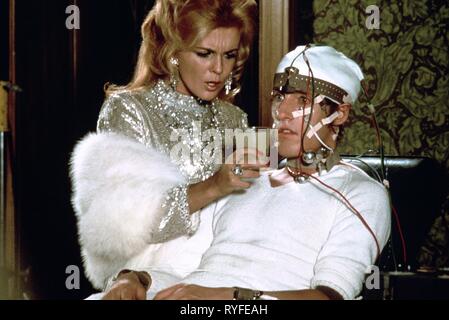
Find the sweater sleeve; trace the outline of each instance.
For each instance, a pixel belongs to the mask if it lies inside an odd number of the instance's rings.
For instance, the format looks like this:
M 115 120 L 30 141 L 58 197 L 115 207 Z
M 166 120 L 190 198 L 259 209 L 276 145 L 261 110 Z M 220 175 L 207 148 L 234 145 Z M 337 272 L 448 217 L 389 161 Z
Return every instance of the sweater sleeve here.
M 354 299 L 361 291 L 365 274 L 375 262 L 377 255 L 377 247 L 374 238 L 358 217 L 340 200 L 336 200 L 339 208 L 336 214 L 335 220 L 327 241 L 320 252 L 314 270 L 314 275 L 311 281 L 311 289 L 320 286 L 326 286 L 335 290 L 345 299 Z M 344 193 L 349 201 L 360 213 L 374 234 L 379 244 L 380 250 L 384 247 L 388 239 L 390 231 L 390 209 L 388 196 L 385 188 L 376 182 L 366 181 L 355 184 L 358 186 Z

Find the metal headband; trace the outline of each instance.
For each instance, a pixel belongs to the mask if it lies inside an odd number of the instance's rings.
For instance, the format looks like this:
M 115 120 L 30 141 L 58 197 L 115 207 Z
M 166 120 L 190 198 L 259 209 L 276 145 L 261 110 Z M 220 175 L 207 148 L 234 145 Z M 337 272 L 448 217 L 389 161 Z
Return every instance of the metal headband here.
M 288 67 L 285 72 L 281 73 L 276 73 L 274 79 L 274 88 L 278 88 L 282 89 L 287 86 L 288 87 L 284 89 L 292 89 L 295 91 L 307 92 L 307 83 L 312 82 L 312 78 L 308 76 L 301 75 L 296 67 Z M 339 87 L 327 81 L 315 78 L 314 79 L 314 90 L 317 94 L 321 94 L 339 103 L 346 103 L 351 101 L 347 92 Z

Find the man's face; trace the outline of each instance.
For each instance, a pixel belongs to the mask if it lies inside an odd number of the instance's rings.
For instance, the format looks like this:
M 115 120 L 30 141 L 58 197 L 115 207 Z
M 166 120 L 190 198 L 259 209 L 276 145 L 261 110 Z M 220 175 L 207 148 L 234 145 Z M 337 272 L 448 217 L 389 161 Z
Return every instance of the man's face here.
M 304 93 L 299 92 L 283 94 L 276 91 L 273 96 L 273 104 L 278 104 L 276 117 L 279 122 L 278 127 L 278 132 L 279 144 L 278 149 L 281 156 L 289 158 L 297 157 L 301 154 L 302 142 L 304 147 L 304 151 L 311 151 L 316 152 L 322 145 L 313 134 L 310 139 L 305 134 L 310 131 L 310 126 L 307 131 L 305 130 L 308 124 L 310 118 L 310 125 L 312 127 L 328 115 L 325 110 L 321 107 L 319 103 L 315 103 L 312 111 L 310 100 Z M 321 139 L 329 146 L 334 147 L 335 143 L 332 138 L 333 130 L 325 124 L 317 133 Z

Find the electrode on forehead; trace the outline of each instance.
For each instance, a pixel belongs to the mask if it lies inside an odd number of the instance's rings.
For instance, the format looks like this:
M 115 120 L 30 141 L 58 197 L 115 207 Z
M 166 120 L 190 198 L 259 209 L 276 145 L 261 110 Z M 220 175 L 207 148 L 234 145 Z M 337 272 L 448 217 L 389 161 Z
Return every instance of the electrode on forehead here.
M 305 116 L 310 115 L 311 111 L 311 107 L 308 107 L 300 110 L 296 110 L 292 112 L 292 116 L 293 118 L 297 118 Z
M 297 109 L 291 112 L 292 116 L 292 118 L 297 118 L 307 116 L 311 114 L 311 107 L 309 106 L 310 107 L 296 106 Z M 272 104 L 273 112 L 273 116 L 278 117 L 279 108 L 281 103 L 284 99 L 285 98 L 276 98 L 280 100 L 276 101 L 273 101 L 273 106 Z M 321 95 L 318 95 L 314 100 L 314 105 L 317 104 L 321 103 L 324 99 L 325 97 Z M 283 97 L 283 95 L 279 94 L 279 95 Z
M 312 107 L 304 107 L 306 108 L 301 108 L 298 110 L 293 111 L 292 114 L 293 118 L 296 118 L 306 116 L 311 114 L 311 111 Z M 313 99 L 313 105 L 321 103 L 324 99 L 325 97 L 321 95 L 319 95 Z

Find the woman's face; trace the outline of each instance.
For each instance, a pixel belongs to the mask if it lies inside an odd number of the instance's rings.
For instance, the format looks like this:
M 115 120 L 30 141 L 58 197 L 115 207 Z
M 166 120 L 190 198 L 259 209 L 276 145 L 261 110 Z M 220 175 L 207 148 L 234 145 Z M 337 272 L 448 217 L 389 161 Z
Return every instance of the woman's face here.
M 179 66 L 179 71 L 181 80 L 177 86 L 177 91 L 184 94 L 193 95 L 203 100 L 209 101 L 217 97 L 220 92 L 223 88 L 226 80 L 233 69 L 237 60 L 240 38 L 240 33 L 238 28 L 217 28 L 213 30 L 195 46 L 192 50 L 186 51 L 182 51 L 178 54 Z

